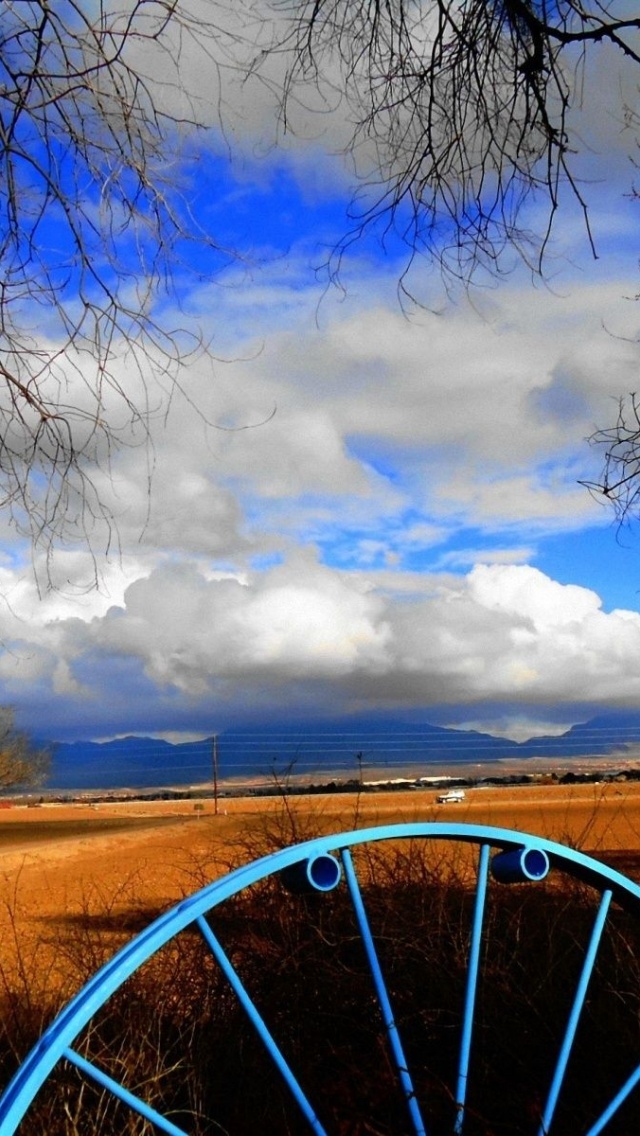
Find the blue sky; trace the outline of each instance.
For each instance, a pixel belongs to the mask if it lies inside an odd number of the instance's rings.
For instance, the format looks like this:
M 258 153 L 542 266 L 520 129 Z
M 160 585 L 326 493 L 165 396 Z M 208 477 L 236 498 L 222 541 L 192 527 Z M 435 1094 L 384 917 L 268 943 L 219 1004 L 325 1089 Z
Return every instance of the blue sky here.
M 634 138 L 622 137 L 606 99 L 585 100 L 580 123 L 590 145 L 582 169 L 589 186 L 598 259 L 593 259 L 576 209 L 567 199 L 550 250 L 548 280 L 535 280 L 525 268 L 448 294 L 432 264 L 416 262 L 410 280 L 423 306 L 400 305 L 396 283 L 403 266 L 401 243 L 371 234 L 348 249 L 339 288 L 329 283 L 321 267 L 349 227 L 350 173 L 338 153 L 345 126 L 338 113 L 318 130 L 311 115 L 283 145 L 276 145 L 276 106 L 250 84 L 228 92 L 225 142 L 217 126 L 216 99 L 185 191 L 200 223 L 221 243 L 242 253 L 234 260 L 188 249 L 177 279 L 182 316 L 211 340 L 213 355 L 186 366 L 166 417 L 160 392 L 151 425 L 152 451 L 134 433 L 95 478 L 117 521 L 117 540 L 94 527 L 99 586 L 91 588 L 95 567 L 81 539 L 58 550 L 52 568 L 54 588 L 38 593 L 30 548 L 2 520 L 0 702 L 12 703 L 22 726 L 51 739 L 104 738 L 132 732 L 184 738 L 267 716 L 392 711 L 447 725 L 481 726 L 518 739 L 568 726 L 606 708 L 640 706 L 640 528 L 617 529 L 612 515 L 578 483 L 598 474 L 600 457 L 586 442 L 593 429 L 614 423 L 618 398 L 637 388 L 640 324 L 637 202 L 630 197 Z M 206 89 L 201 58 L 183 60 L 182 85 Z M 141 378 L 130 358 L 119 363 L 124 388 L 139 396 Z

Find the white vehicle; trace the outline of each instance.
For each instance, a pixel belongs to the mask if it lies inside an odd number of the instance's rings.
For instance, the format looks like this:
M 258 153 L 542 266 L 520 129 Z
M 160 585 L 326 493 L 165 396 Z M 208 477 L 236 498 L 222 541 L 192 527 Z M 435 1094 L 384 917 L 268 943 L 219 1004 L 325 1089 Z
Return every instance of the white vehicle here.
M 437 803 L 441 804 L 452 803 L 459 803 L 465 800 L 465 793 L 463 789 L 454 789 L 438 795 L 437 799 Z

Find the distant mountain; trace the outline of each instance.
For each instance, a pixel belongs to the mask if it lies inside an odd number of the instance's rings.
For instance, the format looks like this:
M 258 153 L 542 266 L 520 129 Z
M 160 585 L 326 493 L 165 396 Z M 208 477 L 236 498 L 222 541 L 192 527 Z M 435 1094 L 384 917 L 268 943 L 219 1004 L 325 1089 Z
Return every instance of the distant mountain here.
M 370 769 L 373 765 L 385 770 L 410 764 L 445 762 L 466 762 L 479 759 L 491 760 L 514 753 L 517 748 L 513 742 L 476 731 L 467 731 L 411 722 L 395 717 L 363 716 L 346 719 L 270 723 L 261 730 L 238 727 L 226 730 L 219 738 L 221 767 L 252 773 L 276 768 L 281 771 L 289 768 L 297 773 L 344 771 L 349 768 L 355 775 L 360 763 Z
M 518 748 L 520 756 L 537 757 L 608 756 L 617 752 L 624 753 L 634 746 L 640 746 L 640 713 L 631 711 L 613 712 L 597 716 L 585 722 L 573 726 L 562 735 L 539 737 L 520 744 Z
M 218 765 L 221 778 L 298 774 L 330 776 L 356 775 L 362 764 L 368 774 L 379 767 L 381 776 L 393 775 L 394 768 L 434 764 L 481 763 L 510 758 L 605 756 L 640 746 L 640 713 L 608 713 L 577 725 L 559 736 L 548 736 L 517 743 L 485 733 L 441 727 L 390 716 L 365 716 L 336 720 L 266 722 L 262 727 L 233 727 L 218 735 Z M 83 742 L 56 744 L 47 789 L 62 790 L 141 788 L 194 785 L 213 780 L 213 746 L 211 737 L 179 745 L 147 737 L 132 736 L 103 743 Z
M 356 774 L 360 764 L 387 770 L 411 764 L 489 760 L 514 754 L 518 747 L 511 742 L 475 731 L 463 731 L 424 724 L 415 725 L 400 719 L 363 717 L 344 720 L 285 721 L 271 722 L 260 728 L 229 728 L 218 735 L 218 760 L 220 776 L 252 777 L 291 773 Z M 54 747 L 52 769 L 45 787 L 58 790 L 83 789 L 147 788 L 165 785 L 189 785 L 213 780 L 212 738 L 175 745 L 162 740 L 133 736 L 102 743 L 89 742 L 59 743 Z
M 45 788 L 58 790 L 87 789 L 153 788 L 159 786 L 196 784 L 212 779 L 212 740 L 208 739 L 175 745 L 162 740 L 137 736 L 131 736 L 103 743 L 88 742 L 58 743 L 54 745 L 50 774 L 45 783 Z

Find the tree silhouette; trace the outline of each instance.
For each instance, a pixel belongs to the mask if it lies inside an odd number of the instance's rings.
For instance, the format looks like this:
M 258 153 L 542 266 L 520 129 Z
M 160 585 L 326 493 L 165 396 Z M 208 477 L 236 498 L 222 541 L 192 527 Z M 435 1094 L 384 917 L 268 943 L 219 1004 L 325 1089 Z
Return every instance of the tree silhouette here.
M 196 241 L 210 253 L 205 272 L 230 256 L 194 220 L 185 163 L 200 114 L 180 79 L 192 43 L 204 58 L 210 45 L 212 74 L 224 56 L 235 71 L 274 82 L 269 67 L 284 60 L 284 78 L 279 87 L 285 127 L 294 102 L 314 83 L 325 102 L 344 101 L 359 185 L 354 202 L 354 229 L 336 249 L 337 262 L 352 238 L 380 219 L 397 230 L 412 256 L 423 251 L 440 264 L 446 276 L 469 281 L 479 266 L 500 273 L 504 251 L 511 248 L 539 271 L 564 187 L 580 202 L 588 229 L 587 205 L 571 162 L 578 143 L 570 113 L 578 106 L 584 62 L 605 44 L 631 67 L 640 61 L 640 11 L 617 0 L 373 0 L 272 0 L 272 39 L 264 34 L 269 8 L 187 0 L 132 0 L 120 8 L 104 0 L 8 0 L 3 6 L 0 50 L 0 501 L 15 527 L 49 557 L 56 544 L 81 538 L 90 549 L 109 531 L 111 517 L 104 490 L 116 447 L 146 443 L 150 422 L 181 382 L 185 363 L 206 347 L 193 325 L 175 314 L 181 290 L 174 277 L 188 266 L 190 242 Z M 524 207 L 531 197 L 546 202 L 544 221 L 534 232 L 527 228 Z
M 12 707 L 2 706 L 0 710 L 0 789 L 5 789 L 36 784 L 43 779 L 49 767 L 50 755 L 48 750 L 34 745 L 28 734 L 16 729 Z
M 637 395 L 633 392 L 619 400 L 616 424 L 595 431 L 589 441 L 604 454 L 601 472 L 597 480 L 586 480 L 582 482 L 593 494 L 611 504 L 619 525 L 637 519 L 640 511 L 640 406 Z
M 353 228 L 337 251 L 337 262 L 352 240 L 378 221 L 394 228 L 408 248 L 409 258 L 421 251 L 438 262 L 447 276 L 469 283 L 479 267 L 500 273 L 505 250 L 515 251 L 535 272 L 540 271 L 563 192 L 568 191 L 581 208 L 589 238 L 592 242 L 586 200 L 572 160 L 584 146 L 571 115 L 580 108 L 586 64 L 607 44 L 612 56 L 632 67 L 640 62 L 640 7 L 609 0 L 432 0 L 292 0 L 272 5 L 285 23 L 270 50 L 282 52 L 288 64 L 282 104 L 285 127 L 297 97 L 302 99 L 305 85 L 315 83 L 324 98 L 323 110 L 341 101 L 351 122 L 350 149 L 360 183 L 353 202 Z M 523 209 L 533 198 L 540 211 L 529 229 Z M 255 63 L 258 70 L 270 56 L 264 50 Z M 621 120 L 631 112 L 620 106 Z
M 175 0 L 135 0 L 119 9 L 102 0 L 88 5 L 71 0 L 24 0 L 3 4 L 0 51 L 0 500 L 15 526 L 49 554 L 56 543 L 80 537 L 90 548 L 112 521 L 101 485 L 109 475 L 111 458 L 117 445 L 145 443 L 150 419 L 180 379 L 182 365 L 203 347 L 197 333 L 176 323 L 174 269 L 183 265 L 186 244 L 195 239 L 215 256 L 224 252 L 192 219 L 186 183 L 181 182 L 185 150 L 198 119 L 184 92 L 168 90 L 186 40 L 195 36 L 200 44 L 216 30 Z M 163 62 L 170 78 L 162 83 Z

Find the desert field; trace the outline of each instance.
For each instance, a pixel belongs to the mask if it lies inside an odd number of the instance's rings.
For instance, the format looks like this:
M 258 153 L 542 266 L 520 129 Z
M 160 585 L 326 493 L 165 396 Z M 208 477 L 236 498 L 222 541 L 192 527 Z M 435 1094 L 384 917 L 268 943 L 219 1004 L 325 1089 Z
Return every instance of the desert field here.
M 213 801 L 137 801 L 17 806 L 0 811 L 0 984 L 7 990 L 35 983 L 41 991 L 56 991 L 58 1002 L 70 996 L 106 957 L 157 915 L 230 868 L 264 853 L 266 840 L 271 848 L 319 834 L 411 820 L 451 820 L 507 827 L 574 844 L 629 872 L 640 857 L 640 783 L 621 784 L 524 786 L 470 789 L 461 804 L 437 805 L 435 790 L 302 796 L 280 797 L 242 797 L 221 799 L 216 815 Z
M 4 1053 L 3 1077 L 7 1079 L 61 1007 L 116 950 L 160 913 L 226 871 L 278 847 L 323 834 L 398 822 L 435 820 L 484 824 L 534 834 L 578 847 L 640 880 L 640 784 L 633 782 L 482 787 L 467 790 L 463 803 L 438 805 L 436 789 L 279 797 L 237 797 L 212 800 L 52 803 L 0 809 L 0 1002 Z M 141 1036 L 149 1046 L 149 1085 L 159 1085 L 165 1046 L 179 1038 L 181 1062 L 191 1043 L 188 1024 L 200 1008 L 212 976 L 200 964 L 190 970 L 191 938 L 143 964 L 141 982 L 118 1003 L 114 1071 L 121 1060 L 138 1076 Z M 258 906 L 248 918 L 244 908 L 230 942 L 244 935 L 242 949 L 262 952 L 265 917 L 273 920 L 269 950 L 283 951 L 284 966 L 273 963 L 261 997 L 272 997 L 271 980 L 291 982 L 301 964 L 297 923 L 286 923 L 292 911 L 277 900 L 269 915 L 258 892 Z M 550 880 L 550 892 L 525 893 L 505 888 L 515 902 L 515 923 L 506 904 L 504 928 L 491 934 L 494 968 L 504 944 L 508 960 L 531 909 L 525 943 L 540 930 L 545 946 L 557 931 L 557 914 L 567 902 Z M 475 878 L 476 847 L 469 845 L 441 861 L 435 876 L 431 859 L 427 878 L 435 887 L 420 891 L 435 916 L 424 925 L 438 929 L 449 916 L 438 904 L 446 896 L 449 867 L 458 881 Z M 55 1093 L 29 1131 L 48 1131 L 68 1114 Z M 432 954 L 435 979 L 444 966 L 446 992 L 455 969 L 455 932 L 442 955 Z M 218 1108 L 227 1104 L 227 1080 L 222 1095 L 210 1075 L 211 1053 L 205 1046 L 207 1077 Z M 334 971 L 328 970 L 331 999 L 343 970 L 339 952 Z M 533 1004 L 528 992 L 543 980 L 521 983 L 525 1017 Z M 224 1060 L 230 1036 L 226 1026 L 218 1038 L 222 1047 L 213 1063 Z M 505 1027 L 500 983 L 497 984 L 499 1036 Z M 303 967 L 300 989 L 290 1000 L 294 1008 L 309 986 Z M 377 916 L 386 920 L 396 892 L 392 888 Z M 574 950 L 581 912 L 569 927 L 568 945 Z M 560 975 L 550 1005 L 562 1000 L 566 980 Z M 535 978 L 539 951 L 524 956 Z M 555 980 L 557 967 L 543 969 L 544 982 Z M 633 1030 L 638 1017 L 631 999 L 628 1013 Z M 455 896 L 452 892 L 451 926 L 456 929 Z M 311 955 L 314 992 L 319 974 Z M 572 957 L 565 944 L 557 958 Z M 348 982 L 359 981 L 347 965 Z M 176 1092 L 183 1086 L 180 1062 Z M 216 1001 L 216 1016 L 228 1004 Z M 228 1100 L 244 1102 L 245 1087 L 238 1096 Z M 83 1108 L 83 1088 L 79 1089 L 78 1108 Z M 614 1006 L 626 1009 L 616 992 Z M 194 1002 L 185 1015 L 185 998 Z M 327 956 L 334 962 L 335 943 Z M 522 1028 L 514 1015 L 517 1036 Z
M 161 912 L 238 863 L 246 862 L 264 850 L 265 833 L 271 847 L 326 832 L 411 820 L 451 820 L 507 827 L 573 844 L 632 874 L 640 854 L 640 783 L 627 782 L 564 786 L 546 785 L 470 789 L 461 804 L 437 805 L 435 790 L 288 797 L 285 806 L 279 797 L 221 799 L 217 815 L 212 801 L 131 801 L 110 803 L 14 807 L 0 812 L 0 972 L 6 984 L 12 984 L 18 971 L 38 974 L 38 980 L 67 994 L 77 985 L 78 951 L 87 952 L 85 933 L 88 927 L 96 937 L 96 963 Z

